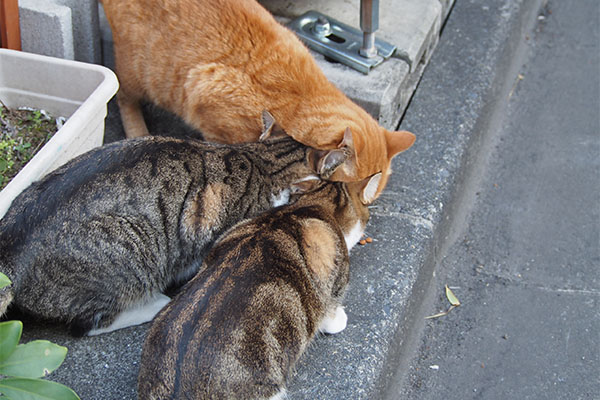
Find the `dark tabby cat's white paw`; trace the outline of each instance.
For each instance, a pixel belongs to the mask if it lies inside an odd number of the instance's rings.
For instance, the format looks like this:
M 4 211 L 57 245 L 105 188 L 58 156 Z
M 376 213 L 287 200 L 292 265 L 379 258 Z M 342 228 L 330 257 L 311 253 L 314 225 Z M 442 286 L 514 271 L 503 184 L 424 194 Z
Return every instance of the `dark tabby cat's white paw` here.
M 161 309 L 165 307 L 169 302 L 170 298 L 162 293 L 158 293 L 133 305 L 128 309 L 118 314 L 112 324 L 106 327 L 94 329 L 88 332 L 88 336 L 93 336 L 132 326 L 139 325 L 151 321 Z

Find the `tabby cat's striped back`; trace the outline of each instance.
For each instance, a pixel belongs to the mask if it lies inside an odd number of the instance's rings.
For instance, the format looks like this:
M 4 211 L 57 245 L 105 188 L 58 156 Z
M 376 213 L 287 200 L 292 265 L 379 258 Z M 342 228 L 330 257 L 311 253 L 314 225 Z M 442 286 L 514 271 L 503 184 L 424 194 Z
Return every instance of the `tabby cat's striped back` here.
M 224 235 L 210 252 L 199 272 L 156 318 L 145 342 L 138 382 L 138 399 L 255 399 L 278 398 L 285 390 L 285 384 L 296 362 L 312 338 L 319 330 L 329 333 L 336 333 L 344 329 L 346 322 L 341 300 L 348 282 L 349 267 L 348 250 L 358 239 L 369 217 L 362 193 L 367 189 L 375 192 L 378 183 L 361 182 L 349 184 L 335 183 L 324 184 L 299 199 L 297 203 L 271 210 L 253 219 L 237 224 Z
M 294 182 L 313 175 L 315 159 L 312 150 L 284 135 L 260 142 L 241 145 L 218 145 L 198 141 L 156 137 L 116 142 L 91 151 L 73 160 L 34 184 L 17 197 L 6 215 L 0 222 L 0 271 L 9 276 L 14 284 L 0 292 L 0 316 L 13 298 L 14 305 L 29 313 L 69 324 L 74 334 L 97 333 L 149 320 L 168 299 L 161 293 L 171 284 L 186 280 L 193 275 L 216 238 L 228 228 L 244 218 L 252 217 L 286 199 L 287 188 Z M 130 316 L 115 320 L 120 312 L 142 306 Z

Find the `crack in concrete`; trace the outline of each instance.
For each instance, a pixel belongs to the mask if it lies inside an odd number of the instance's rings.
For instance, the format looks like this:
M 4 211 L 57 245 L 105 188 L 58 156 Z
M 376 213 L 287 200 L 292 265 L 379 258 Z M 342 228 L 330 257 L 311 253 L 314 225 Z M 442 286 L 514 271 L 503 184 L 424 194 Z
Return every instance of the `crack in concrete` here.
M 529 282 L 517 279 L 514 277 L 496 273 L 489 273 L 481 271 L 477 274 L 485 277 L 496 278 L 519 287 L 532 288 L 547 292 L 552 292 L 570 294 L 583 295 L 587 295 L 600 296 L 600 290 L 587 289 L 579 288 L 559 288 L 546 286 L 542 284 Z
M 371 210 L 371 216 L 384 217 L 392 217 L 400 219 L 408 220 L 412 224 L 416 226 L 420 226 L 425 228 L 433 232 L 433 221 L 423 217 L 415 215 L 405 213 L 390 211 L 378 213 L 375 208 L 375 211 Z

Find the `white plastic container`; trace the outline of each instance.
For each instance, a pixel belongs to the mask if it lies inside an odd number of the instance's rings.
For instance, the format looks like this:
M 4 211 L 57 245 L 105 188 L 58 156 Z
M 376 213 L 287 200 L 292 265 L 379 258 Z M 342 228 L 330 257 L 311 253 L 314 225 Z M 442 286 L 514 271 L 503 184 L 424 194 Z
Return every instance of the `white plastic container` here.
M 62 127 L 25 166 L 0 193 L 0 218 L 4 215 L 14 198 L 30 184 L 74 157 L 102 144 L 104 133 L 104 121 L 107 114 L 107 103 L 114 95 L 118 89 L 118 82 L 114 72 L 102 66 L 4 49 L 0 49 L 0 99 L 8 108 L 28 107 L 44 110 L 56 117 L 61 116 L 68 118 Z

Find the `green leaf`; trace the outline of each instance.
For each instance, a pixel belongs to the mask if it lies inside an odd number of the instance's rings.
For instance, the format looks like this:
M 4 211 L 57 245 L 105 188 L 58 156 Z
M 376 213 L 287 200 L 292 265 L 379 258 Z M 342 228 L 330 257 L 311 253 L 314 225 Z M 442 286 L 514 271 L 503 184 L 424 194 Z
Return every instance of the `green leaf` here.
M 37 340 L 24 344 L 18 345 L 7 359 L 0 361 L 0 375 L 30 378 L 36 378 L 46 376 L 62 364 L 67 353 L 67 348 L 50 342 L 45 340 Z
M 66 386 L 55 382 L 39 379 L 15 378 L 0 379 L 0 393 L 14 400 L 79 400 L 78 395 L 71 389 Z
M 0 363 L 8 357 L 14 351 L 18 344 L 21 336 L 23 326 L 21 321 L 8 321 L 0 323 Z
M 452 305 L 457 307 L 460 306 L 460 302 L 454 294 L 446 284 L 445 286 L 446 292 L 446 296 L 448 300 L 451 304 Z
M 4 274 L 0 272 L 0 289 L 9 285 L 12 283 L 8 277 Z

